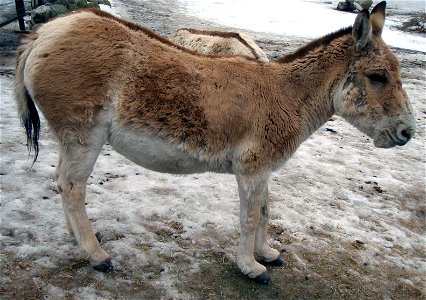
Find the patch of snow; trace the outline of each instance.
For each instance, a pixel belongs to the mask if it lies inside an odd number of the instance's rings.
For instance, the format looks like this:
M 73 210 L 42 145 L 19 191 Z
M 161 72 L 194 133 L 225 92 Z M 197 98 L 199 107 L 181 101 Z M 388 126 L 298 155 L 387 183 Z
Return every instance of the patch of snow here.
M 182 6 L 182 10 L 186 13 L 213 22 L 232 27 L 245 29 L 260 32 L 267 32 L 307 38 L 318 38 L 341 28 L 352 26 L 355 20 L 356 14 L 352 13 L 336 11 L 337 2 L 325 5 L 323 1 L 318 0 L 312 1 L 297 0 L 287 1 L 283 1 L 265 0 L 261 2 L 249 0 L 216 1 L 202 0 L 180 0 Z M 400 32 L 391 28 L 391 26 L 396 24 L 395 20 L 390 20 L 385 23 L 385 28 L 383 32 L 383 38 L 389 45 L 405 49 L 409 49 L 426 52 L 426 45 L 424 36 Z M 417 4 L 417 7 L 421 8 L 421 4 Z

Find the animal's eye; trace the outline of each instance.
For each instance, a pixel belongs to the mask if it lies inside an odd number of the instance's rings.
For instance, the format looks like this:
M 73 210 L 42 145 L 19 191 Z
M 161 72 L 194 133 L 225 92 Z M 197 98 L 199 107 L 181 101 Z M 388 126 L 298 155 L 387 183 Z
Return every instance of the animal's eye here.
M 384 74 L 376 73 L 372 73 L 370 74 L 366 74 L 366 75 L 372 84 L 377 85 L 383 85 L 387 83 L 388 83 L 388 79 L 386 75 Z

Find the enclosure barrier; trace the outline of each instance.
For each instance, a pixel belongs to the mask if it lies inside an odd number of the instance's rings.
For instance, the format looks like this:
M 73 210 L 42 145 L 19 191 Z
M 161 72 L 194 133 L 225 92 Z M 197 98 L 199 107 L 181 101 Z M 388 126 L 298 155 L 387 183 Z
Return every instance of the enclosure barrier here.
M 4 12 L 8 6 L 15 4 L 16 10 L 16 16 L 11 18 L 11 19 L 4 21 L 0 23 L 0 28 L 18 20 L 19 24 L 19 27 L 21 31 L 25 31 L 25 27 L 24 18 L 26 14 L 25 5 L 24 0 L 16 0 L 12 1 L 0 4 L 0 9 Z M 31 6 L 34 7 L 38 6 L 42 4 L 42 0 L 34 0 L 36 1 L 31 1 Z

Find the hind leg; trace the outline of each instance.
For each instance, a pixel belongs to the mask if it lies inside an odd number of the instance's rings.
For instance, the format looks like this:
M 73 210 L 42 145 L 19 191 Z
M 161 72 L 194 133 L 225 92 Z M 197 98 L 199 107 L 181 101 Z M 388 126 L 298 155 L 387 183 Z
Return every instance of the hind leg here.
M 91 173 L 96 160 L 104 143 L 104 139 L 99 137 L 104 135 L 91 134 L 93 140 L 85 141 L 84 143 L 70 142 L 61 147 L 60 161 L 57 172 L 58 176 L 58 188 L 61 194 L 62 203 L 70 234 L 73 234 L 83 251 L 87 254 L 92 266 L 99 271 L 108 271 L 112 269 L 111 261 L 109 256 L 100 246 L 96 235 L 93 230 L 88 217 L 85 206 L 85 197 L 87 180 Z
M 56 182 L 59 182 L 59 178 L 62 162 L 62 151 L 60 151 L 58 163 L 56 168 L 55 175 Z M 74 233 L 68 216 L 65 210 L 65 207 L 63 207 L 65 218 L 69 235 L 72 237 L 74 237 Z
M 74 238 L 75 238 L 71 223 L 68 216 L 66 212 L 65 214 L 65 209 L 63 206 L 64 213 L 68 231 L 70 236 Z M 60 155 L 55 173 L 55 176 L 57 183 L 59 179 L 59 174 L 62 162 L 62 156 Z M 102 234 L 99 232 L 95 232 L 95 235 L 99 243 L 101 243 L 102 238 Z
M 65 207 L 63 207 L 64 213 L 68 231 L 70 236 L 74 238 L 75 238 L 71 223 L 67 214 L 65 211 Z M 55 173 L 55 177 L 57 183 L 59 179 L 60 170 L 62 162 L 62 155 L 60 154 L 57 167 Z M 101 243 L 102 237 L 101 233 L 99 232 L 95 232 L 96 237 L 99 243 Z

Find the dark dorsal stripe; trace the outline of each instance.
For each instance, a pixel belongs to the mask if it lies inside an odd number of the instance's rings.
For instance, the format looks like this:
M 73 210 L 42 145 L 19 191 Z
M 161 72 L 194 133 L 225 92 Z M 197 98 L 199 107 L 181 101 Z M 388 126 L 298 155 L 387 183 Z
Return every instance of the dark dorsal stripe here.
M 222 55 L 204 54 L 197 52 L 176 44 L 165 38 L 164 38 L 150 30 L 144 27 L 134 23 L 114 16 L 106 12 L 99 9 L 90 9 L 82 9 L 77 12 L 84 11 L 88 11 L 98 16 L 105 18 L 111 19 L 125 26 L 134 31 L 138 31 L 143 33 L 150 38 L 155 39 L 162 43 L 166 45 L 177 49 L 184 52 L 199 56 L 207 57 L 212 58 L 220 58 L 229 57 L 235 55 Z M 250 60 L 257 61 L 256 59 L 246 56 L 240 56 Z
M 98 16 L 105 18 L 111 19 L 125 26 L 134 31 L 139 31 L 145 34 L 149 37 L 157 40 L 167 45 L 178 49 L 184 51 L 184 52 L 195 53 L 195 52 L 181 46 L 173 43 L 167 39 L 164 38 L 158 35 L 152 31 L 144 27 L 137 24 L 114 16 L 109 13 L 106 12 L 99 9 L 93 8 L 89 9 L 83 9 L 78 11 L 78 12 L 83 11 L 88 11 Z
M 169 46 L 194 55 L 212 58 L 218 58 L 231 57 L 228 55 L 219 55 L 201 54 L 198 52 L 191 50 L 179 45 L 175 44 L 167 39 L 160 36 L 148 29 L 135 23 L 118 18 L 108 13 L 98 9 L 83 9 L 82 11 L 88 11 L 96 15 L 113 20 L 135 31 L 139 31 L 145 34 L 149 37 L 157 40 L 162 43 Z M 309 43 L 305 46 L 297 50 L 293 53 L 285 56 L 277 60 L 277 62 L 286 63 L 293 61 L 306 55 L 310 52 L 321 46 L 329 44 L 335 39 L 352 33 L 352 27 L 347 27 L 318 39 Z M 212 31 L 219 36 L 236 38 L 245 45 L 252 49 L 247 43 L 238 33 L 228 32 Z M 188 29 L 183 29 L 194 33 L 199 32 L 203 35 L 202 30 Z M 247 59 L 259 62 L 258 60 L 247 56 L 242 56 Z
M 184 30 L 189 32 L 193 34 L 203 35 L 212 36 L 216 36 L 224 38 L 232 38 L 236 39 L 241 43 L 247 47 L 251 52 L 255 58 L 259 58 L 259 56 L 255 49 L 250 45 L 247 42 L 244 38 L 242 38 L 240 34 L 235 32 L 231 32 L 213 31 L 202 30 L 187 28 L 183 28 L 179 30 Z
M 286 63 L 291 62 L 299 58 L 301 58 L 305 56 L 310 52 L 318 48 L 319 47 L 330 44 L 332 41 L 338 38 L 352 33 L 352 27 L 347 27 L 335 32 L 329 34 L 324 36 L 324 37 L 317 39 L 300 48 L 293 53 L 285 56 L 277 60 L 281 63 Z

